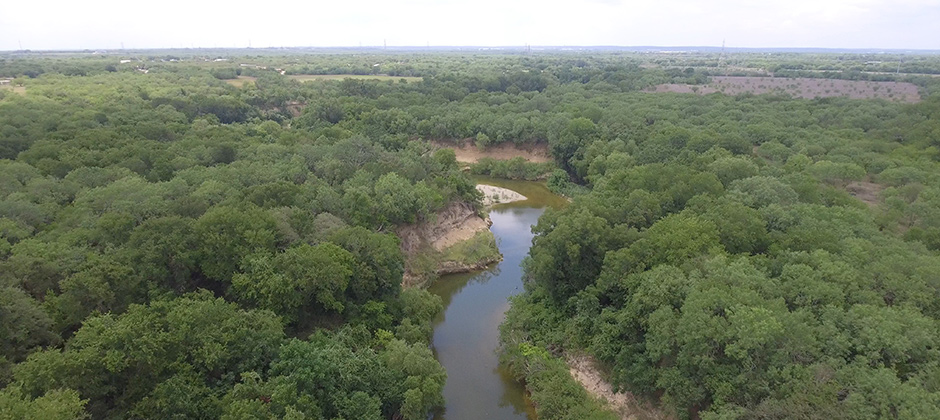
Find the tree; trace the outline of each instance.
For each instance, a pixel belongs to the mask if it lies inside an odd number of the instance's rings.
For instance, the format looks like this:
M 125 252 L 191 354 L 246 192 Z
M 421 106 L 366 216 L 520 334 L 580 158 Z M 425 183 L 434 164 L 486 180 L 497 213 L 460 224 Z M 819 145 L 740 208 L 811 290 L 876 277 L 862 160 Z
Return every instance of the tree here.
M 696 216 L 684 213 L 668 215 L 657 222 L 646 231 L 642 239 L 634 243 L 628 248 L 628 252 L 637 268 L 644 267 L 654 267 L 660 264 L 680 265 L 695 257 L 702 255 L 714 254 L 720 243 L 718 230 L 714 223 Z
M 0 418 L 11 420 L 45 419 L 52 420 L 77 420 L 89 418 L 89 415 L 83 409 L 88 400 L 82 400 L 76 391 L 67 389 L 50 391 L 36 398 L 31 398 L 23 394 L 19 388 L 13 387 L 8 387 L 0 390 Z
M 0 356 L 10 362 L 21 362 L 32 350 L 57 343 L 59 338 L 52 332 L 52 321 L 39 304 L 21 289 L 14 287 L 1 287 L 0 292 L 0 317 L 3 321 L 0 325 Z M 4 379 L 0 375 L 0 383 Z
M 407 344 L 399 340 L 393 340 L 387 347 L 386 352 L 382 354 L 384 366 L 393 374 L 394 383 L 401 387 L 400 394 L 401 413 L 406 420 L 417 420 L 426 418 L 428 412 L 431 408 L 443 406 L 444 401 L 441 393 L 446 379 L 446 373 L 442 366 L 435 360 L 429 348 L 421 344 Z
M 808 168 L 809 172 L 818 178 L 827 183 L 844 188 L 850 181 L 856 181 L 865 176 L 865 170 L 858 165 L 851 163 L 837 163 L 829 161 L 819 161 Z
M 563 304 L 572 296 L 592 282 L 600 271 L 609 240 L 607 236 L 609 229 L 605 220 L 595 216 L 586 210 L 560 216 L 549 225 L 547 220 L 542 220 L 534 230 L 537 234 L 529 257 L 524 263 L 527 271 L 534 281 L 544 286 L 558 304 Z
M 320 312 L 333 311 L 341 313 L 345 306 L 345 293 L 353 272 L 354 258 L 349 252 L 332 243 L 325 243 L 314 246 L 302 244 L 272 256 L 267 254 L 257 254 L 246 259 L 242 268 L 244 272 L 235 274 L 232 280 L 232 286 L 237 296 L 261 308 L 270 310 L 293 322 L 299 318 L 301 309 L 308 308 Z
M 406 223 L 414 223 L 417 210 L 416 205 L 417 204 L 414 187 L 410 182 L 393 172 L 380 176 L 376 181 L 374 186 L 376 206 L 377 207 L 382 219 L 396 225 Z
M 724 157 L 716 160 L 707 166 L 709 171 L 715 173 L 718 178 L 726 188 L 731 182 L 740 179 L 749 178 L 758 174 L 758 169 L 757 165 L 747 159 L 740 157 Z
M 148 407 L 181 408 L 191 413 L 200 410 L 218 411 L 219 407 L 186 407 L 160 398 L 174 398 L 176 388 L 185 384 L 193 390 L 208 386 L 212 391 L 198 391 L 210 394 L 234 385 L 239 372 L 261 369 L 272 360 L 284 336 L 280 321 L 269 311 L 243 311 L 235 305 L 205 292 L 167 301 L 156 301 L 147 306 L 133 304 L 127 312 L 118 316 L 110 314 L 88 318 L 64 350 L 50 349 L 33 354 L 15 370 L 14 384 L 27 395 L 37 396 L 58 389 L 73 389 L 89 401 L 88 412 L 95 418 L 128 416 L 142 402 Z M 200 399 L 199 404 L 218 404 L 210 399 Z
M 404 269 L 404 259 L 399 244 L 399 239 L 393 235 L 371 232 L 361 227 L 353 227 L 334 231 L 329 237 L 329 241 L 340 246 L 351 254 L 354 259 L 351 276 L 347 293 L 350 302 L 363 303 L 369 300 L 381 300 L 391 297 L 397 296 L 401 288 L 401 280 Z
M 208 211 L 195 222 L 194 228 L 199 240 L 197 259 L 202 272 L 209 278 L 220 281 L 227 281 L 237 271 L 242 259 L 251 254 L 265 251 L 270 252 L 274 250 L 276 238 L 275 233 L 276 225 L 272 217 L 257 207 L 250 206 L 242 209 L 233 207 L 216 207 Z

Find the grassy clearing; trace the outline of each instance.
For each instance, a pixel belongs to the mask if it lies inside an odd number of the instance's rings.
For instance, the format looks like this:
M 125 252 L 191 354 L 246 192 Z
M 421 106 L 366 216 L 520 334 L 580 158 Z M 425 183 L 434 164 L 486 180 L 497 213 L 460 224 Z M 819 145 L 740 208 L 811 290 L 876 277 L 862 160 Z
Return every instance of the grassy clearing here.
M 490 264 L 500 261 L 502 256 L 499 252 L 495 237 L 491 231 L 486 230 L 477 233 L 474 237 L 456 244 L 441 251 L 436 250 L 428 244 L 419 251 L 408 257 L 405 262 L 406 274 L 402 285 L 406 287 L 426 287 L 442 275 L 449 275 L 475 272 L 484 269 Z
M 3 85 L 4 86 L 0 86 L 0 90 L 1 89 L 8 92 L 12 91 L 12 92 L 17 94 L 24 95 L 26 92 L 26 88 L 25 86 L 21 86 Z
M 444 250 L 441 256 L 441 261 L 454 261 L 462 264 L 469 265 L 485 264 L 499 260 L 500 256 L 495 237 L 491 231 L 487 230 L 478 232 L 473 238 L 460 242 Z
M 915 103 L 921 100 L 917 86 L 907 82 L 875 81 L 857 81 L 834 79 L 809 78 L 722 76 L 714 76 L 710 84 L 702 85 L 672 84 L 661 84 L 647 90 L 651 92 L 662 92 L 708 94 L 716 92 L 733 96 L 744 93 L 759 94 L 782 94 L 797 98 L 810 99 L 826 97 L 846 97 L 854 99 L 872 99 L 876 98 L 911 103 Z
M 256 79 L 255 77 L 247 76 L 238 76 L 238 78 L 225 80 L 225 82 L 231 85 L 239 88 L 249 84 L 254 86 Z
M 382 75 L 290 75 L 288 78 L 302 82 L 314 81 L 337 80 L 349 79 L 364 80 L 371 80 L 386 81 L 390 80 L 395 81 L 404 80 L 408 82 L 418 82 L 424 79 L 421 77 L 406 77 Z

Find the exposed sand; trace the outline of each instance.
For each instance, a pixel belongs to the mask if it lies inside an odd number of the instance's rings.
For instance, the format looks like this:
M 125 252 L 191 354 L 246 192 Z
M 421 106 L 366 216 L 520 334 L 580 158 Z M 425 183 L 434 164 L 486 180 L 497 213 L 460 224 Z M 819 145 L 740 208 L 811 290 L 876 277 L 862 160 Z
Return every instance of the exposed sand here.
M 494 145 L 481 150 L 475 146 L 472 139 L 464 139 L 458 144 L 454 142 L 437 141 L 431 142 L 436 146 L 442 148 L 450 148 L 454 149 L 457 161 L 464 163 L 475 163 L 480 159 L 486 157 L 499 160 L 508 160 L 517 157 L 521 157 L 530 162 L 539 163 L 553 161 L 546 144 L 530 144 L 522 146 L 518 146 L 511 142 L 505 142 Z
M 420 224 L 400 226 L 397 230 L 398 235 L 402 240 L 401 246 L 404 253 L 409 255 L 420 251 L 422 244 L 430 245 L 437 251 L 441 251 L 455 244 L 472 238 L 477 232 L 488 229 L 491 222 L 479 216 L 470 203 L 456 202 L 449 205 L 437 213 L 434 219 Z
M 569 355 L 567 359 L 570 374 L 578 382 L 592 395 L 607 402 L 611 410 L 616 413 L 624 420 L 675 420 L 674 416 L 667 415 L 649 403 L 639 401 L 631 393 L 619 392 L 614 392 L 612 386 L 604 380 L 593 359 L 584 355 Z
M 515 191 L 500 187 L 483 184 L 476 185 L 476 189 L 483 194 L 483 202 L 484 206 L 488 206 L 526 200 L 528 198 Z

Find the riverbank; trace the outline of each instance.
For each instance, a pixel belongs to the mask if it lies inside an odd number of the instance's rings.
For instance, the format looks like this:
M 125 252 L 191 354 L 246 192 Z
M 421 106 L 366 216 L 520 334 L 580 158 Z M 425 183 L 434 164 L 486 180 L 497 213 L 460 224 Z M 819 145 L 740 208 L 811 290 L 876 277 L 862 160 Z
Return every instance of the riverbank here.
M 532 236 L 531 226 L 536 223 L 543 210 L 539 208 L 509 207 L 498 205 L 488 213 L 493 222 L 490 230 L 496 238 L 504 260 L 480 272 L 443 276 L 429 286 L 428 291 L 440 297 L 445 309 L 435 323 L 432 343 L 436 357 L 445 368 L 448 376 L 444 389 L 445 409 L 434 417 L 435 420 L 532 420 L 536 417 L 523 385 L 515 380 L 504 367 L 500 366 L 497 350 L 499 343 L 498 327 L 509 304 L 507 299 L 523 290 L 521 261 L 527 256 Z
M 463 163 L 475 163 L 484 158 L 489 158 L 499 160 L 509 160 L 517 157 L 521 157 L 529 162 L 538 163 L 551 162 L 553 159 L 546 143 L 526 143 L 522 145 L 518 145 L 512 142 L 503 142 L 481 149 L 476 146 L 473 139 L 463 139 L 465 140 L 441 141 L 432 141 L 433 145 L 440 148 L 450 148 L 454 150 L 457 161 Z
M 479 215 L 474 205 L 464 202 L 456 202 L 450 204 L 436 214 L 433 220 L 399 227 L 396 232 L 401 241 L 401 249 L 406 259 L 403 287 L 423 286 L 438 275 L 474 271 L 483 269 L 501 259 L 494 237 L 489 230 L 492 221 Z
M 417 224 L 402 226 L 396 232 L 401 240 L 401 249 L 406 258 L 406 268 L 402 284 L 407 287 L 425 285 L 436 276 L 484 270 L 490 265 L 502 259 L 494 237 L 489 228 L 492 223 L 488 217 L 481 217 L 471 203 L 452 203 L 436 214 L 433 220 Z M 529 200 L 526 196 L 510 189 L 488 184 L 479 184 L 475 186 L 483 196 L 483 205 L 487 207 Z
M 638 400 L 633 394 L 626 392 L 615 392 L 611 384 L 605 380 L 594 359 L 585 355 L 569 355 L 566 360 L 571 377 L 583 387 L 591 396 L 606 403 L 606 408 L 618 415 L 621 420 L 674 420 L 676 416 L 669 416 L 649 403 Z

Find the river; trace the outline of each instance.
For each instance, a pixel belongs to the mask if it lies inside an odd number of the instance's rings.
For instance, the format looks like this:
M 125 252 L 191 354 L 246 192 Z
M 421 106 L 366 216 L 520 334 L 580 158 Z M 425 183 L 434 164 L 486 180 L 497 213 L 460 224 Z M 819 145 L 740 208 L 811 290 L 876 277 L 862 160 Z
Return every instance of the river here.
M 509 305 L 507 298 L 522 291 L 522 270 L 519 264 L 528 253 L 532 237 L 531 226 L 535 224 L 546 206 L 562 206 L 566 203 L 564 199 L 550 193 L 541 183 L 477 178 L 478 182 L 512 189 L 526 196 L 528 200 L 497 206 L 489 211 L 493 222 L 491 229 L 496 237 L 503 261 L 484 272 L 444 276 L 429 287 L 429 291 L 442 297 L 445 308 L 444 313 L 435 323 L 432 345 L 438 359 L 447 371 L 448 377 L 444 390 L 445 408 L 433 416 L 437 420 L 473 420 L 482 419 L 505 420 L 516 419 L 520 420 L 535 419 L 534 410 L 527 400 L 523 386 L 514 380 L 498 362 L 498 328 Z

